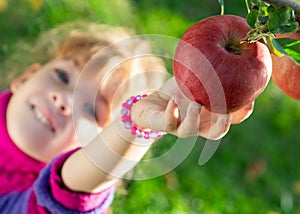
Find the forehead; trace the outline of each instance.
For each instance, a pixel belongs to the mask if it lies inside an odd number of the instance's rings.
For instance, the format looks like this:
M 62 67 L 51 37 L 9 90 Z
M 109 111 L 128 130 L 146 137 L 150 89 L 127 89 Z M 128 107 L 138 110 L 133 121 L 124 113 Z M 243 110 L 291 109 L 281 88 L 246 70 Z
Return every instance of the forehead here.
M 119 54 L 116 52 L 112 50 L 103 50 L 94 55 L 85 65 L 81 70 L 80 73 L 80 78 L 93 80 L 93 82 L 98 82 L 99 85 L 102 81 L 102 83 L 109 77 L 113 74 L 115 70 L 119 68 L 124 62 L 124 58 Z
M 78 50 L 77 52 L 71 51 L 64 54 L 66 55 L 62 56 L 57 56 L 58 60 L 59 58 L 72 61 L 79 69 L 82 69 L 88 61 L 89 57 L 89 51 L 85 49 L 81 49 L 83 50 Z
M 54 59 L 46 63 L 41 69 L 47 72 L 52 72 L 54 68 L 55 69 L 61 69 L 65 71 L 70 75 L 76 75 L 78 74 L 80 70 L 76 63 L 73 59 L 57 58 Z

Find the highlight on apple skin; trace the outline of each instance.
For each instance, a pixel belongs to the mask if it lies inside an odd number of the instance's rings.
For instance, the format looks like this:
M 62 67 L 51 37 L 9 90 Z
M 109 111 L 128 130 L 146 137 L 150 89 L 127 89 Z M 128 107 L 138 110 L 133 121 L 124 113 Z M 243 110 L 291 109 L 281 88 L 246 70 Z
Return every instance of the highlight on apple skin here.
M 198 22 L 188 28 L 181 38 L 176 49 L 173 64 L 173 70 L 177 83 L 183 92 L 191 99 L 196 101 L 212 112 L 219 113 L 230 113 L 238 110 L 255 100 L 263 91 L 267 85 L 271 77 L 272 69 L 272 62 L 270 52 L 265 44 L 258 42 L 244 42 L 250 27 L 244 18 L 233 15 L 218 15 L 209 17 Z
M 281 90 L 284 93 L 288 96 L 296 100 L 300 101 L 300 66 L 290 58 L 286 56 L 279 57 L 273 54 L 271 54 L 272 58 L 273 68 L 272 74 L 272 78 L 274 82 Z M 294 34 L 278 34 L 274 37 L 279 38 L 289 38 L 293 39 L 300 40 L 300 32 L 299 30 Z

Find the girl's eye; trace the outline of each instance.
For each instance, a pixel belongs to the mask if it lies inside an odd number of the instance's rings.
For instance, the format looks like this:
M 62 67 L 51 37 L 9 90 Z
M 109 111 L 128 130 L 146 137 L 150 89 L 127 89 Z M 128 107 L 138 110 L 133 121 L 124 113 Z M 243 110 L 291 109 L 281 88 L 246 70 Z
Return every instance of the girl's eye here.
M 61 81 L 65 84 L 68 84 L 69 82 L 69 78 L 67 74 L 64 70 L 59 69 L 55 69 L 56 74 Z
M 92 108 L 94 107 L 90 105 L 86 105 L 86 110 L 89 115 L 90 116 L 97 121 L 98 119 L 94 108 Z

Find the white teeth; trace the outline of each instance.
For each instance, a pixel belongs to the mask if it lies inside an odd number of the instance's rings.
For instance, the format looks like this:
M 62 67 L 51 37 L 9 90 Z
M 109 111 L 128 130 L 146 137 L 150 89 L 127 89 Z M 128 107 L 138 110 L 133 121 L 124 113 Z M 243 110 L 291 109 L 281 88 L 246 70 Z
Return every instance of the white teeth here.
M 50 125 L 49 122 L 45 116 L 36 108 L 34 108 L 34 111 L 37 117 L 41 122 L 45 124 Z
M 51 122 L 36 106 L 32 105 L 30 106 L 36 116 L 37 119 L 43 124 L 51 130 L 51 132 L 55 133 L 56 131 Z

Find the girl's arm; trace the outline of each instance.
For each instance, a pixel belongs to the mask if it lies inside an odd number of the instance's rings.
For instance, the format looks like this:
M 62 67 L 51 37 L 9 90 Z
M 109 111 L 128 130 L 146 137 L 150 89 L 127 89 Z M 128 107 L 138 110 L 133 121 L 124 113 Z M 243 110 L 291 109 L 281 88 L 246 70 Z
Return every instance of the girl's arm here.
M 90 143 L 70 156 L 64 164 L 62 170 L 62 178 L 66 186 L 73 191 L 77 191 L 95 193 L 100 191 L 114 184 L 118 178 L 120 178 L 137 164 L 151 146 L 153 139 L 139 139 L 139 142 L 134 142 L 136 138 L 135 136 L 131 135 L 129 130 L 125 128 L 123 123 L 119 117 L 113 122 L 104 128 L 100 134 Z
M 153 139 L 136 139 L 124 125 L 119 117 L 116 120 L 106 127 L 103 130 L 92 142 L 69 157 L 63 166 L 62 171 L 62 177 L 65 185 L 71 190 L 85 192 L 98 192 L 113 184 L 116 180 L 116 178 L 120 178 L 138 163 L 151 146 Z M 178 88 L 174 78 L 171 78 L 159 91 L 155 92 L 146 98 L 139 101 L 134 105 L 131 112 L 131 116 L 134 123 L 141 127 L 168 132 L 181 137 L 195 136 L 199 135 L 209 139 L 218 139 L 224 136 L 228 132 L 231 123 L 239 123 L 248 117 L 252 112 L 253 108 L 253 104 L 247 106 L 239 111 L 229 115 L 224 115 L 212 113 L 208 111 L 196 102 L 192 102 L 185 97 Z
M 93 141 L 83 148 L 77 151 L 69 157 L 62 167 L 62 178 L 66 186 L 73 191 L 88 192 L 98 192 L 112 185 L 116 180 L 116 178 L 120 178 L 137 164 L 149 149 L 154 139 L 147 139 L 137 138 L 131 134 L 129 130 L 125 128 L 123 123 L 119 117 L 113 122 L 102 130 L 102 131 Z M 147 111 L 150 110 L 156 115 L 162 113 L 170 118 L 173 112 L 173 101 L 169 99 L 155 98 L 155 102 L 152 102 L 153 97 L 149 96 L 150 103 L 145 103 L 145 105 L 138 105 Z M 183 127 L 179 125 L 177 129 L 182 130 L 187 134 L 192 135 L 196 135 L 194 127 L 198 126 L 198 110 L 194 112 L 191 106 L 190 110 L 183 123 L 182 121 Z M 164 118 L 159 118 L 162 124 L 164 123 Z M 185 125 L 190 124 L 193 129 Z M 143 127 L 149 127 L 148 125 Z

